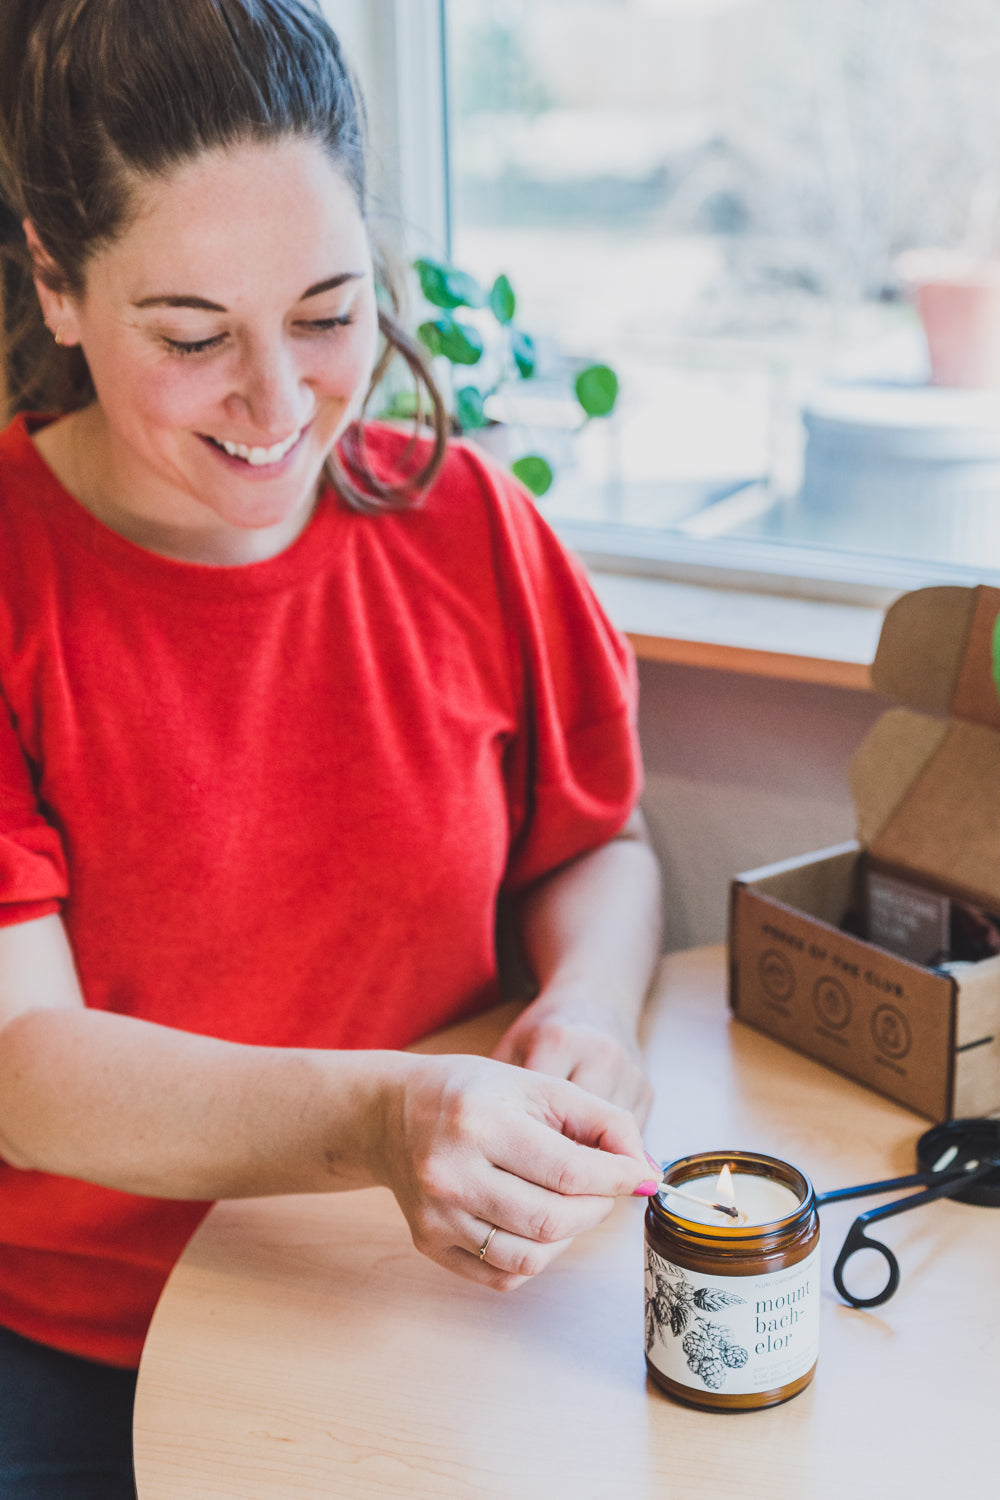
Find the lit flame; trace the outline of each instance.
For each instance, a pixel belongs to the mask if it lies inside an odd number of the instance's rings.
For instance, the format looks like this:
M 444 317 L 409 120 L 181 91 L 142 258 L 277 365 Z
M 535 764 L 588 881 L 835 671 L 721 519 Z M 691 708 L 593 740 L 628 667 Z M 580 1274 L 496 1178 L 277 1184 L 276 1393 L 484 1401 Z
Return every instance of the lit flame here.
M 715 1189 L 714 1201 L 731 1208 L 737 1207 L 733 1181 L 730 1168 L 727 1163 L 721 1170 Z

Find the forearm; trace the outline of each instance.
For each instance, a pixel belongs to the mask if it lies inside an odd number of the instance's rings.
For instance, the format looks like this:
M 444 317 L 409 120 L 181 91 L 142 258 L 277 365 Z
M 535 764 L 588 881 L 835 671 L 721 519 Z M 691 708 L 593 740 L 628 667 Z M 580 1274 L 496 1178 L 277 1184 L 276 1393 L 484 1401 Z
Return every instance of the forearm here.
M 53 916 L 0 930 L 0 1157 L 15 1167 L 71 1177 L 143 1196 L 202 1200 L 281 1193 L 328 1191 L 383 1183 L 396 1195 L 418 1248 L 452 1271 L 506 1289 L 540 1270 L 575 1234 L 602 1221 L 616 1196 L 635 1192 L 647 1177 L 636 1120 L 596 1092 L 482 1058 L 383 1051 L 343 1052 L 246 1046 L 85 1008 L 61 922 Z M 489 1230 L 495 1228 L 489 1265 L 477 1253 Z
M 558 869 L 527 894 L 521 909 L 521 935 L 524 957 L 537 983 L 543 1005 L 572 1004 L 575 1009 L 584 1007 L 595 1021 L 603 1018 L 615 1027 L 635 1027 L 657 958 L 661 936 L 660 876 L 656 858 L 646 839 L 640 818 L 632 824 L 636 836 L 622 836 Z
M 79 1008 L 24 1011 L 0 1031 L 0 1153 L 16 1166 L 61 1174 L 142 1195 L 206 1200 L 273 1193 L 325 1191 L 383 1183 L 394 1192 L 420 1250 L 451 1270 L 497 1288 L 511 1288 L 549 1263 L 573 1236 L 602 1221 L 617 1196 L 636 1193 L 646 1172 L 634 1119 L 577 1088 L 477 1057 L 365 1052 L 337 1053 L 247 1047 L 177 1032 L 136 1020 Z M 486 1264 L 477 1251 L 491 1228 L 491 1261 Z
M 393 1081 L 416 1060 L 391 1052 L 339 1053 L 245 1046 L 177 1031 L 134 1019 L 80 1008 L 35 1010 L 14 1017 L 0 1033 L 0 1156 L 15 1166 L 60 1174 L 143 1195 L 201 1200 L 358 1187 L 378 1180 L 375 1164 L 387 1094 Z
M 630 1111 L 640 1126 L 645 1122 L 653 1098 L 638 1049 L 637 1024 L 659 950 L 661 924 L 659 870 L 638 814 L 622 836 L 556 870 L 529 893 L 523 902 L 521 935 L 524 956 L 538 986 L 537 997 L 503 1036 L 493 1056 L 533 1071 L 570 1080 L 597 1096 Z

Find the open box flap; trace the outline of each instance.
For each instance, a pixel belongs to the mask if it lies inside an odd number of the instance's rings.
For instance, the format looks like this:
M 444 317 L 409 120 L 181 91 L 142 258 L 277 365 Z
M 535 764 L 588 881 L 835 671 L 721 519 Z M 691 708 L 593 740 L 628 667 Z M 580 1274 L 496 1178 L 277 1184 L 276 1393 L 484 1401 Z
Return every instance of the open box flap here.
M 879 719 L 851 761 L 850 780 L 857 813 L 859 842 L 877 861 L 1000 914 L 1000 734 L 977 723 L 933 719 L 906 709 L 892 709 Z
M 895 702 L 913 708 L 952 716 L 1000 728 L 1000 699 L 993 638 L 1000 612 L 1000 589 L 944 586 L 916 590 L 898 598 L 886 613 L 871 674 L 876 691 Z
M 975 590 L 967 587 L 928 587 L 902 595 L 886 611 L 871 675 L 876 692 L 895 702 L 916 709 L 949 714 L 975 603 Z
M 856 811 L 858 840 L 864 848 L 870 849 L 882 828 L 886 825 L 913 783 L 935 754 L 948 732 L 948 721 L 930 718 L 906 708 L 894 708 L 883 714 L 870 731 L 850 762 L 849 780 Z
M 918 772 L 895 807 L 868 843 L 871 853 L 878 861 L 1000 913 L 1000 734 L 979 724 L 952 720 L 935 752 Z
M 874 726 L 851 762 L 850 780 L 856 808 L 859 841 L 877 860 L 905 874 L 1000 913 L 1000 688 L 1000 590 L 983 586 L 973 589 L 946 587 L 922 589 L 900 597 L 887 612 L 871 677 L 877 690 L 907 705 L 889 710 Z M 933 717 L 916 709 L 950 717 Z

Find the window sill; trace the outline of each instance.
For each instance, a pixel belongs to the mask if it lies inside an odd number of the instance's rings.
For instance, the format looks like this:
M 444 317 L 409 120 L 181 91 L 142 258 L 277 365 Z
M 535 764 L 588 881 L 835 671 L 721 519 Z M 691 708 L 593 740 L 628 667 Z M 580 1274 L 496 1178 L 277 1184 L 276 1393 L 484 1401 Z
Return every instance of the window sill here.
M 628 635 L 640 659 L 731 671 L 749 675 L 866 691 L 871 691 L 870 670 L 884 614 L 884 606 L 834 602 L 686 583 L 589 567 L 589 575 L 596 594 L 615 626 Z

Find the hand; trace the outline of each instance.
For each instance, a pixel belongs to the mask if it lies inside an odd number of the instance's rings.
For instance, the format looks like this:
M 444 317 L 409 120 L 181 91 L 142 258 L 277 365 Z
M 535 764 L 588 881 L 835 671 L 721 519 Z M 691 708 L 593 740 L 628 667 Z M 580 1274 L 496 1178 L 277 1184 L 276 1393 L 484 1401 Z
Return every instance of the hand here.
M 567 1082 L 479 1057 L 416 1058 L 391 1088 L 382 1134 L 383 1180 L 391 1187 L 408 1221 L 416 1247 L 439 1264 L 463 1276 L 501 1290 L 511 1289 L 542 1270 L 578 1235 L 605 1220 L 618 1196 L 631 1195 L 650 1176 L 638 1128 L 632 1115 Z M 478 1252 L 494 1225 L 497 1229 L 484 1260 Z
M 624 1025 L 609 1030 L 614 1021 L 605 1010 L 589 1017 L 583 1002 L 542 996 L 526 1009 L 504 1036 L 493 1053 L 494 1058 L 534 1071 L 565 1079 L 633 1114 L 640 1127 L 646 1123 L 653 1100 L 653 1091 L 644 1072 L 636 1038 Z

